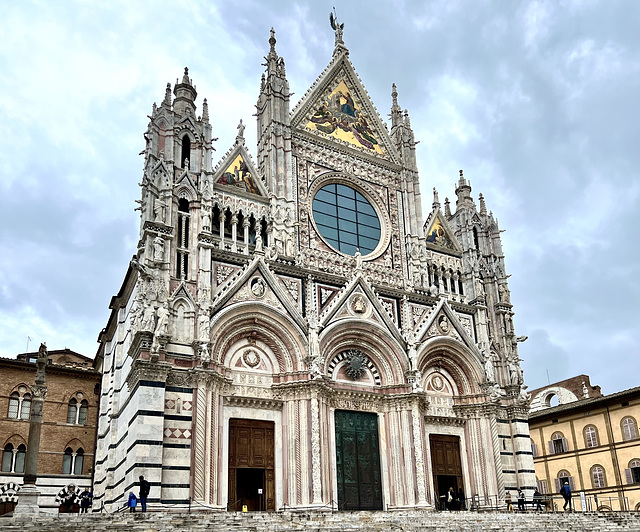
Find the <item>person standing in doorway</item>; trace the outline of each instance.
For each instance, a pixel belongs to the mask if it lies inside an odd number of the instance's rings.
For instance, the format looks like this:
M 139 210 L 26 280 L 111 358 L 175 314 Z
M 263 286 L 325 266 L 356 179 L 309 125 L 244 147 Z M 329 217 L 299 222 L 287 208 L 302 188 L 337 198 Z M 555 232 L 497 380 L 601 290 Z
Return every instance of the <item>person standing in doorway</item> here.
M 572 511 L 571 490 L 569 483 L 565 481 L 565 482 L 560 491 L 560 494 L 563 496 L 564 500 L 563 510 L 567 511 L 567 505 L 570 512 Z
M 458 506 L 459 510 L 466 510 L 466 502 L 464 492 L 462 487 L 460 487 L 458 493 Z
M 150 490 L 150 483 L 141 475 L 139 478 L 139 484 L 140 488 L 139 497 L 141 505 L 141 510 L 144 514 L 147 509 L 146 502 L 147 504 L 147 498 L 149 494 Z

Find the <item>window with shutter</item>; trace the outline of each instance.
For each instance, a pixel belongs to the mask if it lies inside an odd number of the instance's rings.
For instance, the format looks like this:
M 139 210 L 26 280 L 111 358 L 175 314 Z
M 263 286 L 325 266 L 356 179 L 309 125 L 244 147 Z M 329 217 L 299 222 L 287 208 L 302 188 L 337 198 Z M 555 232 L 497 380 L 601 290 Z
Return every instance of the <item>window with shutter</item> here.
M 628 441 L 637 437 L 637 433 L 635 420 L 631 417 L 627 417 L 622 420 L 621 426 L 622 426 L 623 437 L 624 441 Z
M 604 488 L 606 485 L 605 480 L 604 471 L 602 467 L 598 465 L 591 467 L 591 473 L 593 485 L 594 488 Z
M 627 476 L 627 483 L 630 484 L 640 483 L 640 460 L 635 459 L 629 462 L 629 469 L 625 470 L 630 472 Z

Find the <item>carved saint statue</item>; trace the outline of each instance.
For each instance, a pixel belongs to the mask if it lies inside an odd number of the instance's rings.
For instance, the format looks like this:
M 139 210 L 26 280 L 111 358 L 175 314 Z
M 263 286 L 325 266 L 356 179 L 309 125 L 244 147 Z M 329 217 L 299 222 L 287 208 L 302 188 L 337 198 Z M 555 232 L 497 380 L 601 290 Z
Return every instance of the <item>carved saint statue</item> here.
M 147 304 L 144 309 L 142 316 L 141 324 L 140 328 L 142 331 L 151 332 L 154 330 L 155 312 L 153 306 L 149 304 Z
M 153 247 L 154 253 L 153 257 L 154 261 L 158 262 L 162 262 L 164 259 L 164 240 L 161 236 L 156 236 L 153 241 Z
M 495 377 L 492 359 L 491 352 L 484 352 L 484 368 L 486 380 L 489 382 L 495 382 Z
M 263 250 L 263 243 L 262 236 L 259 234 L 256 235 L 255 246 L 255 252 L 262 252 Z
M 155 330 L 156 335 L 168 335 L 168 324 L 169 312 L 164 306 L 160 306 L 157 310 L 157 316 L 158 318 Z
M 355 271 L 358 272 L 362 271 L 363 266 L 363 262 L 361 253 L 360 252 L 358 248 L 354 256 Z
M 46 367 L 48 360 L 48 352 L 47 347 L 45 343 L 41 343 L 38 352 L 38 356 L 36 360 L 36 372 L 35 383 L 38 385 L 43 385 L 45 382 L 45 377 Z
M 510 360 L 508 364 L 509 373 L 510 379 L 510 385 L 517 385 L 522 383 L 522 379 L 521 376 L 522 374 L 520 369 L 514 360 Z
M 198 317 L 198 332 L 199 336 L 198 336 L 201 341 L 207 341 L 209 337 L 209 326 L 210 322 L 209 317 L 206 311 L 201 311 Z

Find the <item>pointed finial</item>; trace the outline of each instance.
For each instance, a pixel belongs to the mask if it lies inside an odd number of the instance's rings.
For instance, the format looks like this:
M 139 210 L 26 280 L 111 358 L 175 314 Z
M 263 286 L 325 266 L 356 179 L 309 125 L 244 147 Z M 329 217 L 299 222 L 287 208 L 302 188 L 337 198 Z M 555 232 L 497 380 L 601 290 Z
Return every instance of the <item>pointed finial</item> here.
M 487 211 L 486 207 L 485 200 L 482 193 L 479 194 L 480 208 L 480 213 L 486 215 L 487 213 Z
M 459 182 L 460 184 L 464 184 L 465 182 L 464 174 L 463 173 L 463 169 L 459 170 Z
M 163 101 L 163 105 L 170 107 L 171 105 L 171 84 L 167 83 L 164 100 Z
M 270 30 L 270 36 L 269 40 L 270 48 L 270 53 L 275 53 L 275 46 L 276 44 L 275 31 L 273 27 Z
M 411 124 L 409 116 L 408 111 L 406 108 L 404 111 L 404 119 L 405 125 L 409 128 L 411 128 Z
M 434 186 L 433 191 L 434 198 L 432 207 L 434 208 L 434 209 L 440 206 L 440 204 L 437 190 Z
M 265 82 L 265 77 L 264 72 L 261 76 L 261 79 L 260 90 L 263 91 L 265 90 L 266 83 Z
M 185 67 L 182 82 L 184 84 L 191 84 L 190 81 L 188 74 L 188 67 Z
M 449 200 L 447 196 L 445 199 L 445 216 L 450 217 L 451 217 L 450 201 Z
M 209 112 L 207 99 L 205 98 L 203 102 L 203 113 L 202 118 L 203 122 L 208 123 L 209 121 Z

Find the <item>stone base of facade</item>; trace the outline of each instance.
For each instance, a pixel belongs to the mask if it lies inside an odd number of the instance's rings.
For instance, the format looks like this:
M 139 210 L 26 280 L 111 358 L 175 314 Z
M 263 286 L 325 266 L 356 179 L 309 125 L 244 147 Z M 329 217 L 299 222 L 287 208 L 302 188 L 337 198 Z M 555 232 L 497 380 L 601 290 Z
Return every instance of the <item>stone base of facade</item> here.
M 14 510 L 14 516 L 33 516 L 38 515 L 40 510 L 38 502 L 40 493 L 34 485 L 24 485 L 19 492 L 18 502 Z

